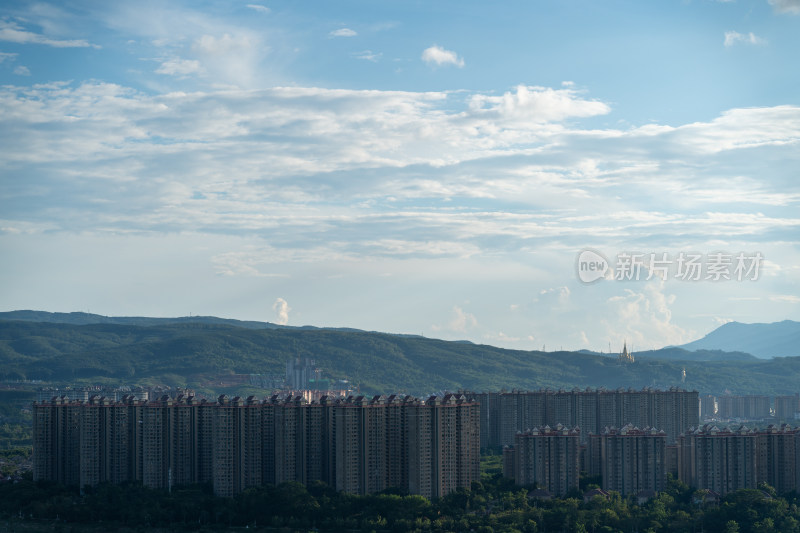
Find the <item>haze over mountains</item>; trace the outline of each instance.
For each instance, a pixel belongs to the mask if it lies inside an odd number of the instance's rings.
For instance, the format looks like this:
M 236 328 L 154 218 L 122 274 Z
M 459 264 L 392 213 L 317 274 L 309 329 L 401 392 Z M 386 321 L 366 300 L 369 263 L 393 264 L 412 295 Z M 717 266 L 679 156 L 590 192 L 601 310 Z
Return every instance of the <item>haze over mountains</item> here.
M 708 350 L 739 351 L 751 354 L 759 358 L 788 357 L 800 356 L 800 322 L 786 320 L 775 323 L 765 323 L 745 324 L 737 322 L 730 322 L 721 326 L 700 339 L 678 347 L 689 351 L 700 350 Z
M 404 391 L 421 394 L 443 390 L 471 389 L 480 390 L 593 387 L 683 387 L 711 393 L 725 392 L 779 394 L 796 392 L 800 378 L 800 356 L 762 360 L 742 352 L 711 350 L 688 351 L 679 347 L 636 353 L 635 364 L 620 364 L 613 354 L 508 350 L 485 345 L 365 331 L 307 327 L 298 328 L 259 322 L 243 322 L 213 317 L 155 318 L 143 317 L 104 317 L 83 313 L 49 313 L 34 311 L 0 313 L 0 379 L 39 379 L 52 382 L 93 382 L 158 383 L 212 388 L 220 376 L 251 373 L 281 375 L 289 358 L 303 356 L 313 357 L 328 376 L 337 379 L 347 378 L 361 385 L 363 392 L 383 393 Z M 680 377 L 684 367 L 688 375 L 684 383 Z

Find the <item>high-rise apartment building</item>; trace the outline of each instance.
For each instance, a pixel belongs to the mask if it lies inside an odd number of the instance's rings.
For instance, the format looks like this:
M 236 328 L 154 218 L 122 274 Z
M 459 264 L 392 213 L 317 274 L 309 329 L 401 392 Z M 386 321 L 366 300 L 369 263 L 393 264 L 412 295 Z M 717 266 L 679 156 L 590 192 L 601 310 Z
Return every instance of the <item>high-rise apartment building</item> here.
M 797 430 L 786 425 L 779 426 L 771 425 L 766 428 L 758 431 L 757 440 L 758 452 L 758 483 L 764 482 L 773 487 L 780 493 L 785 493 L 797 490 L 799 480 L 797 473 L 797 459 L 796 455 L 800 450 L 797 445 L 799 434 Z
M 553 427 L 559 424 L 570 427 L 575 426 L 580 427 L 582 443 L 588 442 L 590 434 L 597 434 L 607 427 L 622 427 L 629 424 L 639 427 L 658 427 L 666 433 L 668 443 L 674 443 L 682 432 L 699 425 L 698 392 L 672 388 L 668 390 L 643 389 L 638 391 L 621 389 L 617 390 L 593 389 L 565 391 L 542 390 L 527 392 L 515 391 L 507 393 L 483 393 L 476 396 L 482 406 L 480 413 L 482 433 L 481 445 L 485 447 L 512 445 L 517 432 L 547 425 Z
M 688 432 L 679 439 L 679 478 L 688 484 L 697 488 L 714 490 L 722 495 L 743 488 L 755 488 L 763 481 L 781 493 L 800 490 L 800 460 L 800 430 L 786 425 L 770 425 L 762 429 L 752 429 L 742 425 L 734 428 L 720 428 L 710 423 Z
M 450 394 L 425 400 L 409 397 L 352 397 L 338 401 L 326 397 L 309 403 L 302 396 L 274 397 L 264 400 L 221 397 L 215 402 L 199 401 L 193 397 L 163 398 L 144 402 L 128 397 L 119 402 L 94 397 L 85 402 L 57 398 L 34 404 L 34 478 L 56 480 L 66 484 L 85 486 L 106 482 L 138 481 L 152 488 L 169 488 L 173 485 L 211 481 L 217 495 L 231 496 L 249 487 L 291 481 L 308 483 L 319 479 L 342 491 L 364 494 L 395 487 L 428 497 L 440 497 L 479 479 L 480 405 L 462 395 Z
M 782 421 L 787 423 L 795 421 L 795 416 L 800 410 L 800 395 L 794 394 L 795 395 L 777 396 L 775 397 L 774 414 L 777 421 Z
M 666 436 L 665 431 L 646 427 L 642 430 L 630 424 L 620 428 L 605 428 L 597 438 L 592 439 L 591 446 L 600 446 L 594 456 L 599 463 L 603 489 L 617 491 L 623 495 L 636 494 L 642 491 L 660 491 L 665 488 L 667 471 Z
M 734 429 L 725 428 L 720 429 L 716 426 L 707 425 L 687 433 L 681 437 L 680 447 L 681 459 L 681 480 L 696 488 L 713 490 L 721 495 L 743 488 L 755 488 L 759 480 L 758 470 L 759 456 L 758 435 L 756 431 L 744 426 Z
M 514 479 L 517 485 L 529 485 L 536 484 L 557 496 L 562 496 L 572 489 L 579 487 L 580 461 L 579 457 L 580 445 L 580 430 L 558 425 L 554 429 L 547 426 L 516 433 L 513 449 L 505 448 L 503 453 L 504 475 Z
M 763 481 L 782 494 L 800 490 L 800 429 L 784 425 L 755 430 L 742 426 L 731 429 L 708 425 L 691 429 L 679 437 L 677 445 L 668 445 L 665 431 L 646 427 L 642 430 L 630 424 L 620 428 L 606 428 L 598 434 L 591 435 L 587 449 L 581 454 L 577 428 L 569 429 L 559 426 L 552 430 L 547 426 L 517 433 L 514 446 L 503 448 L 503 473 L 521 485 L 538 484 L 555 495 L 562 495 L 574 485 L 569 481 L 564 485 L 564 475 L 568 480 L 581 469 L 594 476 L 601 476 L 602 489 L 628 495 L 646 491 L 659 492 L 665 488 L 667 474 L 671 473 L 695 488 L 712 490 L 722 495 L 740 489 L 755 488 Z
M 315 382 L 317 371 L 314 360 L 307 357 L 299 357 L 288 360 L 286 370 L 286 383 L 289 388 L 293 390 L 305 390 L 310 388 L 310 383 Z
M 699 397 L 700 404 L 700 416 L 701 420 L 707 418 L 711 418 L 715 416 L 717 412 L 717 405 L 716 398 L 712 395 L 706 394 Z
M 717 414 L 719 418 L 727 419 L 762 420 L 769 417 L 771 413 L 770 406 L 771 402 L 769 396 L 759 395 L 722 395 L 717 398 Z

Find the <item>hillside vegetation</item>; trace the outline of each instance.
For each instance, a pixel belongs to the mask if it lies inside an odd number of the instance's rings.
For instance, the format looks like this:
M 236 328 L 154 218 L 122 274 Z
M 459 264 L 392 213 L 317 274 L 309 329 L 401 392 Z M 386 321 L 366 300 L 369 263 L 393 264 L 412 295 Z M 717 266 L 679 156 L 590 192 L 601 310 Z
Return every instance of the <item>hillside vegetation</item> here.
M 620 365 L 614 358 L 587 353 L 524 351 L 418 337 L 349 330 L 238 327 L 224 324 L 183 322 L 149 326 L 114 324 L 75 324 L 0 320 L 0 379 L 39 379 L 52 382 L 97 381 L 128 383 L 148 382 L 191 386 L 211 376 L 239 373 L 282 374 L 290 357 L 305 356 L 314 358 L 327 375 L 359 383 L 363 392 L 403 392 L 421 394 L 460 389 L 483 390 L 551 388 L 679 386 L 681 369 L 686 367 L 687 377 L 684 387 L 712 393 L 730 392 L 776 394 L 795 393 L 800 375 L 800 358 L 780 358 L 764 361 L 738 356 L 742 360 L 680 361 L 673 348 L 668 359 L 659 359 L 657 351 L 638 358 L 634 364 Z

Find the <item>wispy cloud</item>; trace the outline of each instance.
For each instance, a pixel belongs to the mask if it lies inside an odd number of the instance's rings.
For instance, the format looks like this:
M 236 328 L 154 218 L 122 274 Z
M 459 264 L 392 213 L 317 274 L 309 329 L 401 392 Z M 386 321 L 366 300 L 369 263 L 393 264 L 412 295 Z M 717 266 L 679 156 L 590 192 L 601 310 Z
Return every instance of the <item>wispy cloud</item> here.
M 328 34 L 332 37 L 352 37 L 357 36 L 357 32 L 349 28 L 339 28 L 341 29 L 333 30 Z
M 568 287 L 564 286 L 559 287 L 542 289 L 534 300 L 535 302 L 548 307 L 551 308 L 568 304 L 571 292 Z
M 779 13 L 800 14 L 800 0 L 769 0 L 769 4 L 772 5 L 774 10 Z
M 250 32 L 238 32 L 240 33 L 204 34 L 196 38 L 191 45 L 191 50 L 199 63 L 194 71 L 198 71 L 201 67 L 211 73 L 215 78 L 234 83 L 238 86 L 250 86 L 258 71 L 258 64 L 262 56 L 268 52 L 268 48 L 263 45 L 259 37 Z
M 800 226 L 800 221 L 782 212 L 751 213 L 744 203 L 789 208 L 800 200 L 785 188 L 794 181 L 792 169 L 773 165 L 769 181 L 758 164 L 758 150 L 793 154 L 800 139 L 800 108 L 789 106 L 732 110 L 709 122 L 666 128 L 636 128 L 626 131 L 577 129 L 566 122 L 607 112 L 609 106 L 563 89 L 524 88 L 496 97 L 460 95 L 462 106 L 446 93 L 334 90 L 292 87 L 265 90 L 180 93 L 151 96 L 110 84 L 89 83 L 0 89 L 0 102 L 6 126 L 0 134 L 0 158 L 19 169 L 18 198 L 2 210 L 28 220 L 52 219 L 52 205 L 60 205 L 62 228 L 80 231 L 88 227 L 153 229 L 211 227 L 217 232 L 250 233 L 284 227 L 288 239 L 278 257 L 289 249 L 320 246 L 356 257 L 473 257 L 501 249 L 515 249 L 534 239 L 580 239 L 657 233 L 691 239 L 788 235 Z M 710 191 L 726 191 L 726 184 L 746 195 L 723 195 L 714 212 L 708 211 Z M 464 198 L 485 208 L 486 212 L 447 207 L 452 198 Z M 19 195 L 37 195 L 35 204 L 25 209 Z M 338 210 L 337 201 L 349 206 L 356 198 L 364 206 Z M 335 235 L 340 241 L 335 247 L 327 242 Z M 694 210 L 677 215 L 671 209 Z M 609 211 L 597 212 L 598 201 Z
M 440 66 L 452 65 L 460 68 L 465 65 L 463 58 L 459 57 L 456 52 L 448 50 L 436 45 L 434 45 L 422 51 L 421 59 L 429 65 Z
M 444 330 L 452 332 L 463 333 L 467 333 L 468 331 L 477 327 L 478 322 L 474 314 L 464 311 L 461 306 L 455 305 L 452 309 L 452 313 L 450 321 L 445 326 L 437 325 L 433 325 L 432 328 L 435 331 L 440 331 Z
M 14 74 L 22 76 L 30 76 L 31 74 L 29 68 L 25 66 L 19 65 L 14 68 Z
M 366 50 L 364 51 L 358 52 L 352 55 L 356 58 L 373 62 L 378 62 L 382 56 L 382 53 L 378 52 L 377 53 L 370 50 Z
M 192 74 L 202 73 L 203 71 L 199 61 L 176 58 L 164 60 L 155 72 L 161 74 L 182 77 Z
M 135 5 L 122 2 L 108 4 L 107 9 L 97 11 L 104 25 L 134 42 L 142 41 L 148 43 L 148 47 L 143 48 L 142 54 L 146 59 L 160 63 L 156 73 L 169 75 L 181 79 L 191 76 L 198 87 L 219 89 L 250 88 L 263 85 L 275 71 L 263 62 L 273 52 L 268 42 L 272 31 L 268 25 L 271 18 L 255 17 L 259 20 L 257 29 L 247 24 L 238 24 L 229 19 L 215 17 L 198 9 L 167 2 L 145 3 Z M 249 4 L 247 9 L 265 13 L 255 4 Z
M 94 45 L 83 39 L 76 39 L 66 40 L 50 38 L 44 35 L 26 29 L 18 23 L 8 20 L 0 20 L 0 41 L 12 42 L 19 44 L 37 44 L 60 48 L 85 47 L 92 47 L 99 48 L 99 46 Z
M 253 10 L 263 14 L 268 14 L 272 11 L 267 7 L 262 5 L 256 4 L 247 4 L 246 7 Z
M 763 45 L 767 44 L 767 41 L 751 32 L 744 34 L 734 31 L 726 31 L 724 35 L 724 47 L 731 47 L 738 43 L 753 45 Z
M 769 297 L 770 301 L 782 302 L 786 302 L 794 304 L 800 304 L 800 296 L 794 295 L 774 295 Z

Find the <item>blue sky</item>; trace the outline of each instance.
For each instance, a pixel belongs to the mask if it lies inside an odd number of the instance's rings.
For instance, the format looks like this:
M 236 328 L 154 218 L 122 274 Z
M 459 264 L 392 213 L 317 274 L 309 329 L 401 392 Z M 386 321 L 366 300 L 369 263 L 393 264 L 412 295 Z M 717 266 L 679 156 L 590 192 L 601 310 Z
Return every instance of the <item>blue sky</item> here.
M 0 17 L 0 308 L 178 317 L 199 314 L 302 325 L 341 326 L 458 339 L 524 349 L 589 348 L 618 350 L 625 339 L 637 350 L 691 341 L 727 321 L 762 322 L 800 318 L 800 186 L 800 0 L 717 2 L 385 2 L 4 2 Z M 603 279 L 588 285 L 577 279 L 576 258 L 587 247 L 601 253 L 614 266 L 621 253 L 664 254 L 673 262 L 681 253 L 762 255 L 757 279 L 686 281 L 672 271 L 663 279 L 647 268 L 639 280 Z

